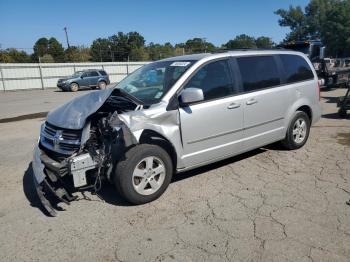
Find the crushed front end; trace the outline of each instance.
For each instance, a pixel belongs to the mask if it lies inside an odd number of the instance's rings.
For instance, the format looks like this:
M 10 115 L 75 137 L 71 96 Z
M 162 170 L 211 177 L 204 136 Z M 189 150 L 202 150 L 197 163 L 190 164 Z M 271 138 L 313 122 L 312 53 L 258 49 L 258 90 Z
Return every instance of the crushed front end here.
M 119 95 L 112 95 L 100 106 L 99 110 L 85 117 L 83 128 L 79 129 L 63 128 L 50 123 L 50 118 L 42 125 L 38 144 L 35 148 L 32 165 L 34 174 L 33 178 L 37 193 L 41 202 L 47 211 L 52 216 L 56 216 L 56 210 L 62 210 L 59 204 L 62 202 L 69 205 L 71 201 L 75 200 L 77 197 L 74 193 L 81 191 L 89 190 L 95 192 L 99 191 L 102 185 L 103 180 L 112 180 L 112 174 L 114 165 L 120 156 L 124 152 L 125 148 L 137 142 L 128 128 L 119 118 L 117 114 L 132 110 L 136 110 L 141 106 L 136 103 Z M 76 121 L 82 121 L 80 118 Z

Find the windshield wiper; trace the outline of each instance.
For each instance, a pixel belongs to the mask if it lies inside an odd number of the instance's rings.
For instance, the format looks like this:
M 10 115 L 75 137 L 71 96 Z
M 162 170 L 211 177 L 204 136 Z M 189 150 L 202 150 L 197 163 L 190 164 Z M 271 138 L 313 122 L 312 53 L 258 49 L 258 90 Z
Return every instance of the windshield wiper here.
M 121 95 L 128 99 L 132 102 L 136 104 L 137 105 L 145 105 L 145 103 L 134 96 L 119 88 L 114 89 L 117 90 L 118 90 Z

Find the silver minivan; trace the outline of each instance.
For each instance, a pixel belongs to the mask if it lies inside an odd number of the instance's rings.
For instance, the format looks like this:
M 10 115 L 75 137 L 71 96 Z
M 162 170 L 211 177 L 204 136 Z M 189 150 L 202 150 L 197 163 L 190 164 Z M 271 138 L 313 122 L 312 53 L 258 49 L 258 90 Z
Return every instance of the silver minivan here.
M 215 54 L 199 54 L 175 57 L 150 63 L 133 72 L 113 88 L 94 92 L 74 99 L 49 113 L 41 128 L 39 142 L 35 149 L 33 162 L 34 180 L 40 200 L 51 215 L 55 215 L 55 205 L 60 201 L 68 203 L 76 198 L 74 192 L 84 190 L 99 191 L 105 180 L 114 184 L 119 194 L 132 204 L 143 204 L 156 199 L 165 191 L 171 180 L 173 174 L 201 166 L 279 141 L 287 148 L 292 150 L 302 147 L 308 139 L 311 124 L 319 120 L 321 114 L 319 86 L 316 73 L 307 57 L 303 53 L 280 50 L 242 50 Z

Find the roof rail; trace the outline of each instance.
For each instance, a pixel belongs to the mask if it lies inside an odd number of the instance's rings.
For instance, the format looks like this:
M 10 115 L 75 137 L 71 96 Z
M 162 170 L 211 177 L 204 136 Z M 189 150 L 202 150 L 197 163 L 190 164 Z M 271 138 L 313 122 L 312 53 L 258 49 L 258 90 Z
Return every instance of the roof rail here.
M 282 47 L 275 47 L 273 48 L 242 48 L 230 49 L 222 48 L 214 51 L 211 53 L 221 53 L 233 51 L 268 51 L 279 50 L 284 50 L 288 51 L 289 50 Z

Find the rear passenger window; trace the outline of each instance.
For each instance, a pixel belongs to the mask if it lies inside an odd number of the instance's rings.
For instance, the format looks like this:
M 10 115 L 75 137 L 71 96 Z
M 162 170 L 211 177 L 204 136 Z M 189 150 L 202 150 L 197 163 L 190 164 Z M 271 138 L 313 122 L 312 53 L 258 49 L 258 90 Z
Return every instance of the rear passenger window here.
M 185 88 L 191 88 L 189 87 L 199 88 L 203 90 L 204 100 L 208 100 L 220 98 L 227 96 L 232 94 L 232 84 L 230 68 L 227 60 L 219 60 L 221 61 L 212 62 L 204 66 L 198 71 L 195 74 L 186 85 Z
M 94 77 L 99 76 L 97 72 L 95 71 L 91 71 L 90 73 L 89 71 L 89 76 L 92 77 Z
M 287 83 L 291 83 L 313 79 L 314 77 L 312 70 L 311 70 L 309 65 L 305 60 L 305 59 L 300 56 L 296 55 L 280 55 L 285 70 L 286 76 L 286 81 Z
M 279 74 L 278 69 L 273 56 L 257 56 L 255 57 L 243 57 L 237 58 L 237 62 L 239 67 L 243 84 L 243 88 L 245 92 L 271 87 L 275 86 L 280 85 L 280 78 Z
M 108 74 L 104 71 L 99 71 L 100 74 L 104 76 L 106 76 Z

